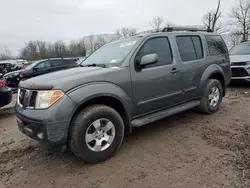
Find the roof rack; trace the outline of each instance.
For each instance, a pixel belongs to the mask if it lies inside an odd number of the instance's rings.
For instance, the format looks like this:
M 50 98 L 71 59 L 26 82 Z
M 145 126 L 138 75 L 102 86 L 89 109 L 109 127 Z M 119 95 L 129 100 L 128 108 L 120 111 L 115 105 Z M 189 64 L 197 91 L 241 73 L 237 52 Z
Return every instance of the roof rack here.
M 179 31 L 183 31 L 198 32 L 198 31 L 205 32 L 212 32 L 212 30 L 210 29 L 205 29 L 193 28 L 179 27 L 166 27 L 162 29 L 162 32 L 168 32 Z

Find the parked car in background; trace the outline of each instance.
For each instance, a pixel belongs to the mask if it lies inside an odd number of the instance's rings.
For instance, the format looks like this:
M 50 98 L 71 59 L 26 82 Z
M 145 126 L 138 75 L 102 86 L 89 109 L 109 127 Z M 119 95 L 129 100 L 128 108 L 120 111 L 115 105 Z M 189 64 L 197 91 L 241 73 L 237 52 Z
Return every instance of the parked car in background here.
M 217 34 L 208 32 L 199 32 L 195 29 L 181 28 L 166 28 L 162 32 L 136 36 L 114 41 L 103 46 L 86 58 L 80 67 L 41 76 L 20 82 L 18 92 L 18 98 L 16 108 L 17 121 L 20 131 L 34 139 L 52 144 L 63 145 L 68 145 L 73 153 L 78 157 L 89 163 L 98 163 L 110 158 L 121 146 L 125 133 L 131 133 L 133 127 L 139 127 L 192 108 L 198 107 L 201 112 L 211 114 L 218 111 L 230 80 L 231 76 L 230 62 L 227 48 L 221 36 Z M 175 32 L 183 30 L 188 32 Z
M 7 73 L 13 71 L 11 69 L 12 65 L 9 63 L 0 62 L 0 78 L 4 78 L 2 77 Z
M 248 41 L 236 45 L 232 48 L 231 48 L 229 52 L 230 56 L 231 64 L 232 76 L 231 80 L 232 82 L 239 81 L 250 82 L 250 41 Z
M 0 80 L 0 107 L 2 107 L 8 105 L 12 100 L 12 91 L 6 87 L 5 81 L 1 79 Z
M 68 58 L 66 59 L 58 58 L 54 58 L 52 59 L 48 59 L 40 60 L 36 61 L 24 69 L 16 71 L 11 72 L 4 75 L 4 78 L 6 82 L 7 86 L 16 88 L 18 85 L 20 81 L 20 80 L 27 79 L 37 76 L 53 72 L 57 71 L 71 68 L 79 66 L 78 65 L 75 59 Z
M 25 60 L 18 61 L 20 60 L 4 60 L 0 61 L 0 63 L 12 64 L 11 65 L 11 71 L 19 70 L 23 68 L 23 61 Z

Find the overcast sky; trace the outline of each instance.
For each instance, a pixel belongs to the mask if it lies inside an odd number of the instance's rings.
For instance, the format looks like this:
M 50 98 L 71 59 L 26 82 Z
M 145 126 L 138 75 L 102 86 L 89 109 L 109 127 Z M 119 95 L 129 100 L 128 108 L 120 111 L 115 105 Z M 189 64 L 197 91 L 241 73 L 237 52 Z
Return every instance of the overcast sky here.
M 48 41 L 63 40 L 67 42 L 91 34 L 114 33 L 117 28 L 122 27 L 133 27 L 141 30 L 150 29 L 149 23 L 152 18 L 158 16 L 162 16 L 166 22 L 171 22 L 180 25 L 199 25 L 202 23 L 201 19 L 204 13 L 209 10 L 214 9 L 218 0 L 133 0 L 0 0 L 0 48 L 4 46 L 8 47 L 16 55 L 21 47 L 29 40 L 43 40 Z M 222 0 L 221 10 L 225 17 L 236 1 L 237 0 Z

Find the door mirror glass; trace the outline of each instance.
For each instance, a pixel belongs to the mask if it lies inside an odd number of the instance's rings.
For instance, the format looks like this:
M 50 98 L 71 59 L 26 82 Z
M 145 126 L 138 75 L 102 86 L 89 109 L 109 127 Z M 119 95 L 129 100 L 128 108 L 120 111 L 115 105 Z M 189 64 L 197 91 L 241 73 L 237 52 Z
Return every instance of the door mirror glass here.
M 157 54 L 155 53 L 151 53 L 153 54 L 149 54 L 142 57 L 140 63 L 140 67 L 145 67 L 145 66 L 157 63 L 159 60 L 159 58 Z

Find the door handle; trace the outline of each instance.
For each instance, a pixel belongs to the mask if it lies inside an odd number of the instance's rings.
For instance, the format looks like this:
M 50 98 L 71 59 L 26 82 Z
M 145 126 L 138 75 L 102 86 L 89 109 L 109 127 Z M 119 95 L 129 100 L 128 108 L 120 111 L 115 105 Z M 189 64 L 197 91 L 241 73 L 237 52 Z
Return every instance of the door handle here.
M 170 71 L 170 73 L 175 74 L 176 74 L 180 71 L 178 69 L 174 68 Z

